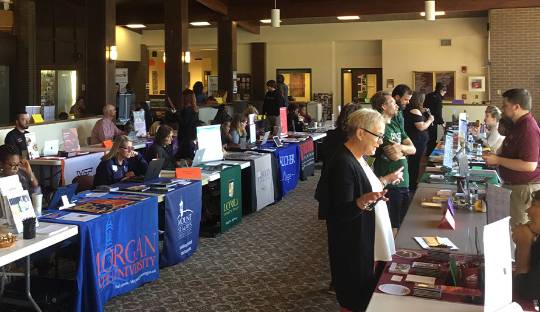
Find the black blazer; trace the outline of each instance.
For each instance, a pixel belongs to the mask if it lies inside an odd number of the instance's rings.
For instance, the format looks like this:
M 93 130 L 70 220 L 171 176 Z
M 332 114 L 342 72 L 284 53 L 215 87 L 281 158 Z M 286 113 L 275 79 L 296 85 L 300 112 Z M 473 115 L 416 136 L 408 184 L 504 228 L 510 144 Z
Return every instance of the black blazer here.
M 350 221 L 358 217 L 363 213 L 356 205 L 356 199 L 366 193 L 372 192 L 372 188 L 366 175 L 360 164 L 351 152 L 342 144 L 336 148 L 335 152 L 325 163 L 325 167 L 317 186 L 315 197 L 319 202 L 319 214 L 326 217 L 329 222 L 338 223 Z

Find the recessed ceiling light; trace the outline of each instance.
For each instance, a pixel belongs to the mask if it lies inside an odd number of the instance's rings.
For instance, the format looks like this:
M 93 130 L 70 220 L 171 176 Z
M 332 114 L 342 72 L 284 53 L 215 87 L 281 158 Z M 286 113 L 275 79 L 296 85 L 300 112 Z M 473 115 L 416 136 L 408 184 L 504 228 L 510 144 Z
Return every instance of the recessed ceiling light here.
M 271 19 L 261 19 L 260 22 L 266 24 L 270 24 L 271 23 Z
M 340 20 L 358 20 L 361 18 L 358 16 L 338 16 L 337 19 Z
M 445 11 L 436 11 L 435 14 L 437 16 L 441 16 L 445 15 Z M 425 17 L 426 13 L 424 12 L 420 12 L 420 16 Z
M 129 28 L 134 29 L 146 28 L 146 26 L 142 24 L 126 24 L 128 25 L 124 25 Z
M 202 22 L 191 22 L 189 23 L 193 26 L 208 26 L 212 25 L 208 22 L 204 21 Z

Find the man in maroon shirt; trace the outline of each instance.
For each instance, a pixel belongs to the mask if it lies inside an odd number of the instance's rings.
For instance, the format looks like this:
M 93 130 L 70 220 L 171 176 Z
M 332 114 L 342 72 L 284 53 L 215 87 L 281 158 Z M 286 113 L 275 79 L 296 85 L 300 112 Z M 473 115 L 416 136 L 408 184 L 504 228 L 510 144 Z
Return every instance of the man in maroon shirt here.
M 530 206 L 531 200 L 531 194 L 535 191 L 540 190 L 540 168 L 538 165 L 540 158 L 540 130 L 536 121 L 530 113 L 532 102 L 529 92 L 525 89 L 510 89 L 503 93 L 503 103 L 502 110 L 505 117 L 512 120 L 512 124 L 502 145 L 499 155 L 491 154 L 485 155 L 484 158 L 488 165 L 498 165 L 501 177 L 504 182 L 504 187 L 511 190 L 510 213 L 512 226 L 522 224 L 526 224 L 529 220 L 526 213 L 526 209 Z

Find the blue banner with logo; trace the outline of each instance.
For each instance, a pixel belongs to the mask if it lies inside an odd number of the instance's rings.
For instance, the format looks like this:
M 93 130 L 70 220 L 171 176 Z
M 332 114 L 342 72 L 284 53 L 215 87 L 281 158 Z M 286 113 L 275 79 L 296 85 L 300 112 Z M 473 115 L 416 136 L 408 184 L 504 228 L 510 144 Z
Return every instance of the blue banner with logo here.
M 278 161 L 279 167 L 280 178 L 281 186 L 281 197 L 285 196 L 288 193 L 293 190 L 297 185 L 299 179 L 300 173 L 300 149 L 298 144 L 289 144 L 283 147 L 278 148 L 273 152 Z
M 64 223 L 78 225 L 79 229 L 80 247 L 79 260 L 77 270 L 77 295 L 75 307 L 75 311 L 103 311 L 104 304 L 111 298 L 129 292 L 145 283 L 156 280 L 159 276 L 159 258 L 157 197 L 149 197 L 136 195 L 108 194 L 100 198 L 113 198 L 134 200 L 133 204 L 85 222 L 73 221 L 80 213 L 72 212 L 70 220 L 61 220 L 70 212 L 60 211 L 57 215 L 45 216 L 42 219 L 52 222 Z M 79 196 L 80 201 L 84 200 Z
M 184 184 L 165 195 L 165 229 L 163 249 L 160 261 L 160 266 L 170 266 L 183 261 L 189 257 L 196 251 L 198 246 L 202 204 L 202 185 L 200 181 L 185 181 L 189 184 Z

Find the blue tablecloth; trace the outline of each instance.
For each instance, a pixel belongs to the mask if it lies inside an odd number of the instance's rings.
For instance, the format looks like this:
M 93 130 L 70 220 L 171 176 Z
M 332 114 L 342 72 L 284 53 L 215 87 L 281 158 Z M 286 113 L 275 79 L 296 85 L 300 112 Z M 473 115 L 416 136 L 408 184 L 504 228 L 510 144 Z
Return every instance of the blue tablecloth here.
M 188 258 L 196 251 L 198 246 L 200 225 L 202 206 L 202 185 L 200 181 L 181 181 L 174 188 L 174 190 L 164 194 L 165 196 L 165 221 L 164 219 L 165 230 L 163 248 L 160 259 L 160 266 L 170 266 L 183 261 Z M 141 185 L 145 183 L 128 183 L 122 182 L 114 185 L 123 188 L 136 185 Z M 172 180 L 162 178 L 148 182 L 169 182 Z
M 79 229 L 80 248 L 76 279 L 77 283 L 77 295 L 75 307 L 75 311 L 103 311 L 103 306 L 111 298 L 129 292 L 145 283 L 156 280 L 159 276 L 159 255 L 158 234 L 157 197 L 147 197 L 146 199 L 134 202 L 132 205 L 98 217 L 86 222 L 60 220 L 46 216 L 40 219 L 45 221 L 78 225 Z M 103 198 L 120 198 L 125 194 L 106 194 Z M 60 210 L 57 214 L 65 214 L 70 212 Z M 84 197 L 84 193 L 75 199 L 78 200 Z
M 271 152 L 277 160 L 280 185 L 279 199 L 281 198 L 294 189 L 297 185 L 300 175 L 300 148 L 298 144 L 290 143 L 292 144 L 286 144 L 282 147 L 276 148 L 272 143 L 268 143 L 260 148 L 260 151 Z

